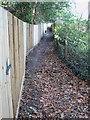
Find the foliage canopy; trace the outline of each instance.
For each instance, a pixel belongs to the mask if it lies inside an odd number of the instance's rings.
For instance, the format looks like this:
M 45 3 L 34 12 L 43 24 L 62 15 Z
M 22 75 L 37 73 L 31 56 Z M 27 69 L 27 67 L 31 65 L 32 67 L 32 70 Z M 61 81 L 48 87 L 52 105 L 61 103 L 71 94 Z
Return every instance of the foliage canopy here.
M 59 17 L 59 13 L 63 13 L 61 12 L 65 11 L 66 7 L 68 9 L 70 6 L 69 2 L 65 2 L 65 1 L 63 2 L 14 2 L 16 3 L 12 2 L 14 3 L 10 2 L 2 2 L 2 5 L 16 16 L 26 22 L 33 23 L 38 24 L 36 23 L 47 22 L 52 22 L 56 21 L 57 17 Z

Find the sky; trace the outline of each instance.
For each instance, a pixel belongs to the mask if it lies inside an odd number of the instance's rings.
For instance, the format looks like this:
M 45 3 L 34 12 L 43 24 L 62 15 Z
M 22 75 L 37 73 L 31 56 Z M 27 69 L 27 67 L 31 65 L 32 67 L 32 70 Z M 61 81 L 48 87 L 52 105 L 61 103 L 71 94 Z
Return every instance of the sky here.
M 72 10 L 74 14 L 78 17 L 80 17 L 82 13 L 82 18 L 84 19 L 88 19 L 88 1 L 90 0 L 69 0 L 74 3 L 73 8 Z M 76 3 L 76 4 L 75 5 L 75 3 Z

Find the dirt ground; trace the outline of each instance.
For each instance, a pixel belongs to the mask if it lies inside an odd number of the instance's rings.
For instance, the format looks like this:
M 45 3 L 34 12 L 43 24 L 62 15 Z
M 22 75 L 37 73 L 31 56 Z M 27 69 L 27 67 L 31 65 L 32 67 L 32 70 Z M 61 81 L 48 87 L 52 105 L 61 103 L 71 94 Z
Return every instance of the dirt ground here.
M 55 50 L 54 49 L 52 40 L 50 38 L 46 38 L 44 37 L 36 47 L 31 51 L 27 57 L 26 62 L 26 70 L 24 84 L 23 83 L 22 97 L 20 101 L 20 105 L 18 118 L 19 120 L 26 119 L 26 118 L 31 120 L 35 119 L 36 120 L 70 120 L 70 118 L 73 120 L 79 119 L 81 118 L 84 120 L 88 118 L 89 117 L 88 106 L 89 87 L 87 85 L 85 81 L 83 81 L 74 75 L 70 69 L 60 60 Z

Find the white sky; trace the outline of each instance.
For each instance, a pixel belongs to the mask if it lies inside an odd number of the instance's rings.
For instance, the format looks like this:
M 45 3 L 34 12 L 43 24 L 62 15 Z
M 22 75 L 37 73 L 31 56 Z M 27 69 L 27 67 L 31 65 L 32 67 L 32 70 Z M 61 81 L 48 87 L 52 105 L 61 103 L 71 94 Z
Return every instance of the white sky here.
M 72 1 L 74 3 L 76 3 L 76 8 L 74 5 L 72 10 L 73 12 L 76 16 L 80 17 L 82 13 L 82 18 L 87 19 L 88 19 L 88 1 L 90 0 L 69 0 Z

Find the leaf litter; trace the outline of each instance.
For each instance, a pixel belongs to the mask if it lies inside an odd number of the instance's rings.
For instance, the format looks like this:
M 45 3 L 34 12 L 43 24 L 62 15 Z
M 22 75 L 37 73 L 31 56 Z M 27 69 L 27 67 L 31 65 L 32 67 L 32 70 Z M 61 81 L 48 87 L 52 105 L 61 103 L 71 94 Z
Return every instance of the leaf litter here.
M 24 119 L 26 118 L 32 120 L 34 119 L 39 120 L 58 120 L 62 119 L 62 120 L 66 118 L 68 120 L 71 118 L 75 119 L 80 118 L 80 119 L 84 118 L 85 119 L 89 118 L 88 105 L 89 88 L 86 81 L 83 81 L 74 75 L 70 69 L 60 60 L 55 50 L 54 49 L 52 40 L 51 40 L 44 38 L 40 41 L 40 42 L 29 54 L 26 59 L 26 68 L 24 84 L 23 83 L 22 97 L 21 97 L 19 110 L 18 119 Z

